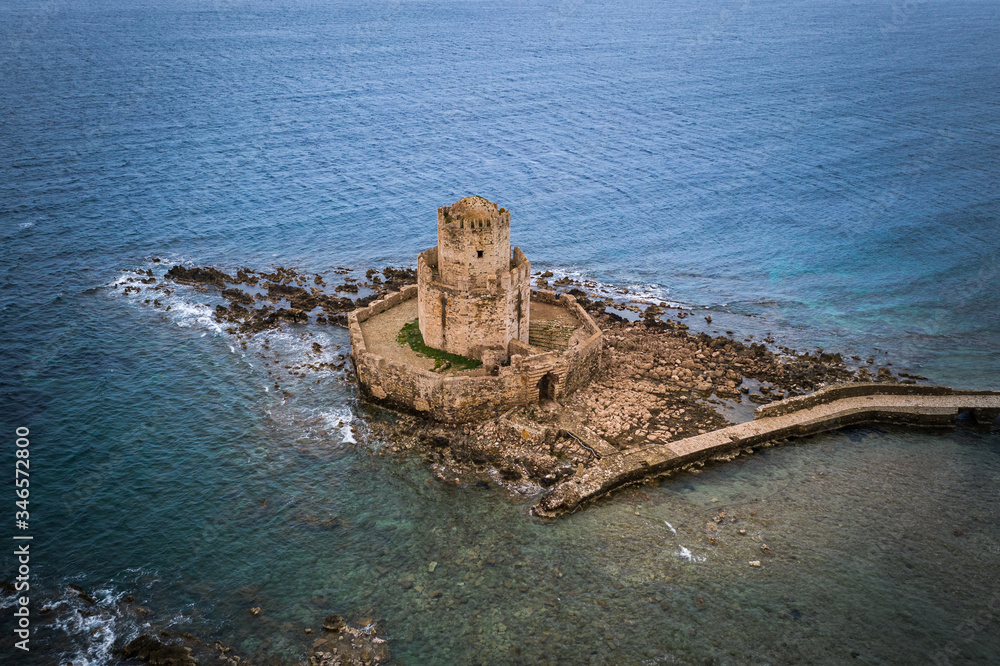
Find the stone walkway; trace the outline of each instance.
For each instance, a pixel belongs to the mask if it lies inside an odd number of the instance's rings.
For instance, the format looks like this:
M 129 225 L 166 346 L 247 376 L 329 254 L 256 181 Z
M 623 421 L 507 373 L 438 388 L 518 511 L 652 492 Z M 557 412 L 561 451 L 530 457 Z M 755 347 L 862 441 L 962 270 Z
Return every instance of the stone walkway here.
M 554 517 L 574 510 L 583 503 L 621 486 L 682 467 L 691 463 L 717 457 L 724 458 L 774 440 L 805 436 L 849 425 L 870 422 L 883 422 L 931 426 L 953 425 L 961 412 L 970 412 L 979 423 L 992 423 L 1000 413 L 1000 392 L 976 391 L 956 391 L 945 387 L 872 384 L 855 384 L 829 387 L 810 395 L 765 406 L 757 410 L 755 420 L 669 443 L 602 458 L 584 471 L 558 484 L 532 508 L 534 515 Z

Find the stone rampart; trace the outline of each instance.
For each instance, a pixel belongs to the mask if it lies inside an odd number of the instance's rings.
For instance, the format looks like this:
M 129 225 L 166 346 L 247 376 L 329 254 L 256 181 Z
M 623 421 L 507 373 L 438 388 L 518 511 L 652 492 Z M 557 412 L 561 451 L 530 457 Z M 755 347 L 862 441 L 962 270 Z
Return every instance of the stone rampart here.
M 512 340 L 510 346 L 510 364 L 496 367 L 493 374 L 442 374 L 386 358 L 369 349 L 360 324 L 417 296 L 418 286 L 412 285 L 349 314 L 348 323 L 355 373 L 364 394 L 372 400 L 397 408 L 418 413 L 436 420 L 452 422 L 463 422 L 493 417 L 513 407 L 533 404 L 546 397 L 558 399 L 587 383 L 600 366 L 602 332 L 572 296 L 538 292 L 535 297 L 539 301 L 567 308 L 581 323 L 567 350 L 538 353 L 520 340 Z

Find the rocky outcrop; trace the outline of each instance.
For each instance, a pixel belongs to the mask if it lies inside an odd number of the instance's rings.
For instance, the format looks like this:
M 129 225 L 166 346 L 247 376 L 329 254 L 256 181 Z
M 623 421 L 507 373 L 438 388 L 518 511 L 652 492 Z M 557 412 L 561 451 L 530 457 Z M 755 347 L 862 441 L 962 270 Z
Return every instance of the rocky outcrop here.
M 151 666 L 195 666 L 199 665 L 199 660 L 192 656 L 191 648 L 175 643 L 166 643 L 148 634 L 142 634 L 115 652 L 123 659 L 137 659 Z
M 180 284 L 193 285 L 207 285 L 214 286 L 220 289 L 225 289 L 225 282 L 232 282 L 233 278 L 226 274 L 214 268 L 202 268 L 198 267 L 190 268 L 186 268 L 180 265 L 175 265 L 166 273 L 166 277 Z
M 370 278 L 374 278 L 369 284 L 360 284 L 351 278 L 345 278 L 344 284 L 336 285 L 331 295 L 310 284 L 306 277 L 292 268 L 279 267 L 270 272 L 259 271 L 241 266 L 237 271 L 235 277 L 212 267 L 187 268 L 177 264 L 166 273 L 165 278 L 179 284 L 218 289 L 229 305 L 218 305 L 214 314 L 215 320 L 232 325 L 228 331 L 243 336 L 279 327 L 283 322 L 305 323 L 312 320 L 320 324 L 347 326 L 346 313 L 375 301 L 388 291 L 416 282 L 416 271 L 410 268 L 384 268 L 385 281 L 375 272 L 369 271 Z M 147 271 L 149 277 L 140 281 L 130 278 L 125 281 L 124 293 L 137 293 L 143 290 L 136 282 L 151 283 L 156 281 L 151 271 Z M 362 286 L 374 290 L 374 293 L 355 300 L 338 294 L 341 292 L 358 293 Z M 265 290 L 263 294 L 248 293 L 237 286 L 226 285 L 243 285 Z M 311 275 L 311 284 L 327 287 L 322 275 Z M 260 307 L 253 307 L 259 298 L 270 301 Z M 340 267 L 335 271 L 339 276 L 351 271 Z M 161 284 L 151 288 L 170 294 Z

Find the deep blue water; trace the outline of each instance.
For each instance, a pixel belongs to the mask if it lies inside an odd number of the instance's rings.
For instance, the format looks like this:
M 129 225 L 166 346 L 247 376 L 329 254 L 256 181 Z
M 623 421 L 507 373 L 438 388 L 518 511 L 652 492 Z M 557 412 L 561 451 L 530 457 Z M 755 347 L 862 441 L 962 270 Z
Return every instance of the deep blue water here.
M 959 660 L 986 663 L 1000 656 L 996 615 L 969 637 L 955 628 L 987 612 L 997 588 L 999 450 L 997 433 L 876 431 L 830 434 L 619 498 L 552 526 L 535 523 L 495 491 L 436 487 L 421 462 L 384 459 L 344 441 L 348 422 L 362 428 L 366 414 L 348 380 L 334 372 L 288 384 L 296 396 L 283 404 L 262 369 L 262 339 L 244 352 L 206 316 L 209 297 L 181 290 L 167 314 L 109 288 L 127 272 L 185 262 L 224 267 L 289 265 L 312 271 L 408 264 L 435 239 L 435 208 L 475 192 L 512 210 L 513 239 L 537 266 L 705 309 L 740 335 L 769 333 L 793 345 L 872 355 L 945 384 L 1000 389 L 1000 4 L 984 1 L 832 2 L 331 2 L 67 2 L 0 5 L 0 194 L 3 465 L 13 466 L 13 428 L 32 429 L 32 513 L 40 588 L 52 596 L 68 581 L 103 591 L 107 613 L 35 637 L 36 650 L 20 663 L 104 663 L 110 643 L 136 634 L 144 621 L 111 614 L 113 600 L 131 592 L 156 612 L 155 621 L 236 644 L 243 652 L 294 658 L 305 650 L 300 628 L 329 613 L 379 621 L 405 663 L 528 662 L 666 663 L 919 662 L 953 644 Z M 753 576 L 739 539 L 710 552 L 693 537 L 721 501 L 744 508 L 774 497 L 757 515 L 779 562 Z M 305 359 L 310 343 L 291 331 L 267 338 L 283 359 Z M 399 571 L 412 573 L 423 590 L 444 590 L 441 600 L 398 586 Z M 347 351 L 342 329 L 317 334 L 331 353 Z M 266 629 L 245 613 L 251 604 L 265 607 Z M 677 557 L 683 543 L 703 562 Z

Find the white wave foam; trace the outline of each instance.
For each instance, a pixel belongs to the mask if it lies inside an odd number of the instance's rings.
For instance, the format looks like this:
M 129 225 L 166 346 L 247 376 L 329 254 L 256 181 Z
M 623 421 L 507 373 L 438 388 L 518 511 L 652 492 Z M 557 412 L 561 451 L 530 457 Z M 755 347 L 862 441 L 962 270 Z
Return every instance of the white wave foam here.
M 345 425 L 341 427 L 342 443 L 351 444 L 356 444 L 357 440 L 354 438 L 353 433 L 349 425 Z
M 610 298 L 618 302 L 625 302 L 632 301 L 653 304 L 665 303 L 670 307 L 691 307 L 685 304 L 672 300 L 669 295 L 669 288 L 656 284 L 641 284 L 635 283 L 624 286 L 605 283 L 590 277 L 579 271 L 549 268 L 553 275 L 552 281 L 565 278 L 571 279 L 580 283 L 583 289 L 589 293 L 601 298 Z M 619 293 L 624 290 L 628 293 Z
M 678 534 L 676 530 L 668 521 L 664 520 L 665 525 L 669 528 L 671 532 L 675 535 Z
M 125 619 L 113 610 L 115 605 L 123 597 L 124 593 L 115 594 L 111 589 L 94 590 L 94 596 L 97 601 L 96 605 L 87 609 L 88 613 L 82 613 L 80 605 L 72 592 L 68 592 L 67 597 L 52 605 L 54 610 L 61 609 L 54 624 L 55 628 L 64 632 L 76 645 L 76 651 L 68 661 L 76 665 L 95 666 L 106 664 L 112 661 L 112 650 L 119 638 L 127 638 L 136 633 L 138 628 L 124 626 Z
M 169 295 L 160 290 L 153 289 L 153 285 L 142 284 L 141 280 L 150 278 L 142 268 L 134 271 L 123 271 L 113 280 L 104 286 L 110 289 L 117 295 L 135 303 L 142 303 L 147 300 L 159 301 L 160 306 L 156 309 L 183 328 L 200 326 L 207 328 L 214 335 L 222 334 L 223 329 L 213 318 L 213 307 L 205 304 L 194 304 L 185 299 L 191 295 L 187 288 L 172 286 Z M 150 264 L 158 269 L 159 275 L 155 270 L 153 276 L 159 284 L 164 278 L 165 272 L 159 264 Z M 140 291 L 124 294 L 120 291 L 123 286 L 137 287 Z
M 160 300 L 172 308 L 166 312 L 177 325 L 184 328 L 199 326 L 207 327 L 216 335 L 223 333 L 224 329 L 213 318 L 213 308 L 204 304 L 193 304 L 186 301 L 175 293 L 170 296 Z M 208 332 L 204 332 L 201 337 L 205 336 Z
M 353 444 L 357 443 L 350 426 L 355 417 L 349 408 L 345 407 L 321 412 L 321 416 L 325 425 L 331 430 L 336 429 L 340 431 L 342 438 L 341 443 L 349 444 Z

